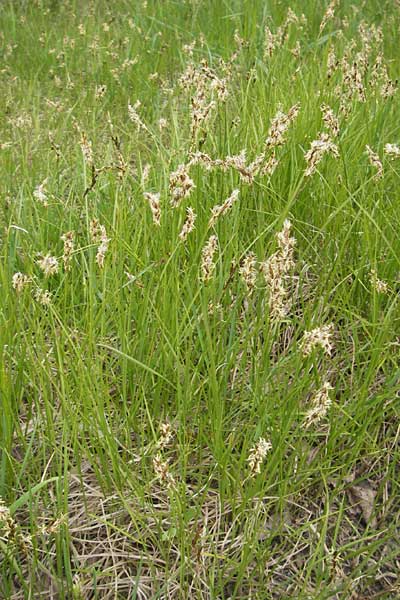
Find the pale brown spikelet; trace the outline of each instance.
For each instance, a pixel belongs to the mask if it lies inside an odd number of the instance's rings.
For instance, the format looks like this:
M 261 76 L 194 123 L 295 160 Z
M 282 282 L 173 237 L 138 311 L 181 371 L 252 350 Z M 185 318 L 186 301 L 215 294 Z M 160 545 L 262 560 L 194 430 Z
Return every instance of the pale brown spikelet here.
M 274 255 L 261 264 L 261 271 L 267 284 L 268 294 L 268 300 L 270 313 L 272 321 L 278 321 L 284 319 L 288 313 L 287 298 L 287 291 L 284 283 L 284 279 L 281 274 L 278 261 L 276 255 Z
M 1 497 L 0 500 L 0 523 L 4 523 L 11 518 L 11 514 L 10 510 L 6 505 L 2 499 Z
M 83 130 L 81 133 L 80 142 L 81 149 L 86 163 L 90 166 L 94 166 L 94 160 L 92 146 L 92 142 L 87 138 L 86 134 Z
M 343 97 L 342 102 L 342 106 L 345 107 L 347 102 L 355 95 L 359 102 L 366 102 L 366 95 L 363 80 L 366 67 L 363 55 L 358 55 L 355 61 L 353 57 L 349 63 L 349 57 L 347 54 L 342 57 L 341 64 L 343 75 L 343 81 L 341 93 Z M 348 53 L 351 51 L 348 48 Z
M 321 21 L 319 30 L 320 34 L 322 33 L 326 26 L 328 22 L 334 18 L 335 14 L 335 9 L 337 4 L 337 0 L 332 0 L 328 6 L 326 11 Z
M 242 149 L 239 154 L 226 156 L 224 159 L 213 159 L 205 153 L 198 151 L 190 153 L 188 167 L 193 165 L 200 164 L 208 171 L 218 168 L 225 172 L 229 168 L 235 169 L 238 173 L 242 182 L 246 184 L 252 184 L 256 175 L 260 173 L 261 175 L 272 174 L 278 163 L 273 153 L 266 159 L 267 154 L 265 151 L 255 156 L 252 162 L 248 163 L 246 149 Z
M 376 57 L 373 65 L 372 66 L 372 70 L 371 75 L 369 81 L 369 85 L 372 87 L 377 87 L 382 80 L 383 73 L 385 69 L 384 63 L 384 59 L 383 55 L 380 51 Z
M 249 183 L 251 182 L 252 178 L 252 174 L 248 170 L 246 164 L 247 164 L 246 151 L 244 148 L 239 154 L 231 156 L 228 155 L 222 163 L 222 166 L 225 171 L 229 167 L 233 168 L 239 172 L 241 179 Z M 214 161 L 217 166 L 219 161 Z
M 194 139 L 201 126 L 207 121 L 210 116 L 212 111 L 216 106 L 216 102 L 213 100 L 208 101 L 206 95 L 203 90 L 199 89 L 197 93 L 195 93 L 191 100 L 191 135 L 192 139 Z
M 234 203 L 238 200 L 239 194 L 239 190 L 235 189 L 227 199 L 221 205 L 217 205 L 212 208 L 212 214 L 207 227 L 212 227 L 216 222 L 218 218 L 226 214 L 232 207 Z
M 50 292 L 48 290 L 44 290 L 38 287 L 35 291 L 34 296 L 35 300 L 39 303 L 44 306 L 48 306 L 50 305 L 52 300 L 52 296 Z
M 72 256 L 74 249 L 74 238 L 75 234 L 74 231 L 69 231 L 62 235 L 60 239 L 64 242 L 63 255 L 63 259 L 64 267 L 65 271 L 70 271 L 71 267 L 71 262 Z
M 247 461 L 249 465 L 250 473 L 251 477 L 261 472 L 261 466 L 265 459 L 268 453 L 272 448 L 271 443 L 261 436 L 254 446 L 250 449 L 249 454 Z
M 300 346 L 304 356 L 309 356 L 316 347 L 321 347 L 324 352 L 330 356 L 333 348 L 333 337 L 334 327 L 332 323 L 328 325 L 324 325 L 305 332 L 301 341 Z
M 311 402 L 311 405 L 305 416 L 304 421 L 304 425 L 306 429 L 320 422 L 326 415 L 331 404 L 331 400 L 329 394 L 333 388 L 330 383 L 326 381 L 322 386 L 316 393 Z
M 362 79 L 365 75 L 369 66 L 369 56 L 371 49 L 369 45 L 365 45 L 360 52 L 357 52 L 354 58 L 354 63 L 357 67 L 360 73 Z
M 343 94 L 341 98 L 341 100 L 339 110 L 340 114 L 342 115 L 344 119 L 347 119 L 353 109 L 351 99 L 348 95 Z M 340 86 L 337 86 L 335 90 L 335 94 L 341 94 L 341 90 Z
M 201 164 L 206 170 L 210 170 L 214 168 L 219 168 L 223 171 L 226 171 L 229 167 L 234 169 L 239 173 L 240 179 L 245 183 L 250 185 L 253 181 L 255 176 L 260 170 L 265 160 L 265 154 L 264 152 L 254 158 L 253 163 L 247 164 L 246 151 L 244 148 L 238 155 L 229 155 L 222 159 L 213 159 L 205 153 L 198 151 L 190 154 L 190 160 L 188 166 L 191 166 L 197 164 Z
M 15 290 L 17 293 L 21 293 L 31 282 L 31 278 L 27 276 L 27 275 L 20 272 L 15 272 L 12 278 L 12 286 Z
M 39 267 L 43 272 L 46 278 L 50 276 L 58 273 L 59 269 L 59 263 L 57 258 L 48 254 L 37 260 L 37 263 Z
M 129 102 L 128 105 L 128 112 L 129 118 L 136 126 L 139 131 L 141 129 L 147 131 L 147 127 L 146 126 L 140 117 L 138 111 L 141 105 L 141 103 L 138 99 L 133 106 Z
M 286 20 L 286 24 L 290 24 L 292 23 L 298 25 L 300 22 L 304 23 L 305 15 L 303 14 L 300 19 L 290 6 L 289 6 L 287 11 Z
M 225 78 L 217 78 L 216 76 L 211 79 L 210 86 L 211 90 L 216 92 L 218 100 L 221 102 L 225 102 L 228 96 L 228 91 L 227 82 Z
M 42 183 L 37 186 L 36 187 L 33 193 L 33 195 L 39 202 L 45 206 L 48 206 L 48 201 L 47 203 L 48 197 L 46 187 L 46 186 L 48 179 L 46 178 Z
M 204 247 L 202 251 L 201 270 L 201 278 L 204 283 L 210 280 L 215 270 L 214 255 L 217 250 L 218 246 L 218 239 L 216 235 L 211 235 Z
M 23 533 L 20 526 L 13 517 L 10 509 L 0 497 L 0 538 L 10 551 L 12 547 L 15 547 L 25 555 L 27 555 L 28 551 L 32 548 L 32 537 L 28 534 Z
M 301 45 L 299 40 L 297 40 L 295 45 L 290 51 L 293 56 L 297 59 L 298 58 L 301 56 Z
M 225 168 L 225 161 L 221 159 L 217 159 L 215 160 L 211 158 L 208 154 L 198 151 L 189 153 L 189 162 L 187 167 L 194 165 L 200 164 L 208 171 L 212 170 L 213 168 L 218 167 Z
M 376 270 L 372 269 L 370 272 L 370 281 L 373 288 L 377 293 L 382 294 L 386 294 L 389 292 L 389 288 L 388 283 L 378 278 Z
M 247 48 L 249 47 L 249 42 L 241 36 L 239 31 L 237 28 L 234 33 L 234 41 L 238 49 Z
M 181 241 L 185 241 L 190 233 L 194 230 L 195 226 L 195 223 L 197 216 L 192 207 L 187 207 L 186 211 L 187 213 L 186 219 L 179 234 L 179 237 Z
M 182 52 L 188 56 L 191 57 L 193 57 L 193 52 L 196 46 L 196 41 L 195 39 L 192 43 L 188 44 L 184 44 L 182 47 Z
M 192 87 L 198 84 L 200 79 L 200 75 L 193 62 L 191 60 L 187 65 L 184 72 L 180 76 L 178 80 L 178 84 L 183 90 L 190 91 Z M 189 48 L 193 49 L 194 46 L 185 45 L 183 48 L 184 53 Z M 190 54 L 190 50 L 188 53 Z
M 296 243 L 296 239 L 290 235 L 291 229 L 291 224 L 289 220 L 285 220 L 282 231 L 277 234 L 278 250 L 264 262 L 260 266 L 261 273 L 263 274 L 267 287 L 268 293 L 268 302 L 271 321 L 280 321 L 286 317 L 289 311 L 291 304 L 290 292 L 288 288 L 287 282 L 290 273 L 294 266 L 294 248 Z
M 285 144 L 285 135 L 290 126 L 298 115 L 301 106 L 297 103 L 291 107 L 287 114 L 279 110 L 277 112 L 272 120 L 265 143 L 266 148 L 269 149 Z
M 374 176 L 374 179 L 378 179 L 383 177 L 383 165 L 377 153 L 374 152 L 369 145 L 366 145 L 366 153 L 367 153 L 370 164 L 375 168 L 376 168 L 376 172 Z
M 128 280 L 128 284 L 124 284 L 127 285 L 134 283 L 137 287 L 141 288 L 144 288 L 144 284 L 140 281 L 140 276 L 133 275 L 133 274 L 126 270 L 124 272 Z
M 16 534 L 17 530 L 17 525 L 12 516 L 9 508 L 0 497 L 0 529 L 2 538 L 7 542 L 12 541 Z
M 266 160 L 266 153 L 262 152 L 261 154 L 257 155 L 251 163 L 247 166 L 248 178 L 242 178 L 245 183 L 252 183 L 254 178 L 257 174 L 261 172 L 262 168 L 264 168 Z
M 153 468 L 156 475 L 160 482 L 165 484 L 169 487 L 174 487 L 176 484 L 175 480 L 171 473 L 170 473 L 168 460 L 163 460 L 161 454 L 157 454 L 157 455 L 153 457 Z
M 141 178 L 141 182 L 142 188 L 147 183 L 151 170 L 151 166 L 149 163 L 145 163 L 142 169 Z
M 272 57 L 273 54 L 275 49 L 276 43 L 275 37 L 274 35 L 268 26 L 266 26 L 264 30 L 264 61 L 268 58 Z
M 389 79 L 383 83 L 382 86 L 380 90 L 381 96 L 385 99 L 391 98 L 396 92 L 398 88 L 397 83 Z
M 148 202 L 151 210 L 153 221 L 155 225 L 160 226 L 161 224 L 161 212 L 160 197 L 160 193 L 144 192 L 144 197 Z
M 227 77 L 230 77 L 229 67 L 223 61 L 219 64 L 226 67 L 224 75 L 228 76 L 226 77 L 219 77 L 213 69 L 211 69 L 206 60 L 202 59 L 199 65 L 196 67 L 192 61 L 188 64 L 185 71 L 179 79 L 179 85 L 185 90 L 191 93 L 190 104 L 191 126 L 191 136 L 193 144 L 196 139 L 198 133 L 210 117 L 212 113 L 219 103 L 225 102 L 228 96 L 228 82 Z
M 396 92 L 398 88 L 398 84 L 397 80 L 395 81 L 391 80 L 388 75 L 387 67 L 385 66 L 382 71 L 381 80 L 382 81 L 380 89 L 380 93 L 383 98 L 386 99 L 393 97 Z
M 256 175 L 264 168 L 266 157 L 266 152 L 263 152 L 255 157 L 251 163 L 247 164 L 246 151 L 244 148 L 237 156 L 227 156 L 223 162 L 223 168 L 224 170 L 230 167 L 234 168 L 239 174 L 241 181 L 247 184 L 252 184 Z
M 290 305 L 288 301 L 288 292 L 286 287 L 284 278 L 281 277 L 274 261 L 270 259 L 262 265 L 263 269 L 262 270 L 268 289 L 268 298 L 270 318 L 272 322 L 277 322 L 281 321 L 287 317 L 289 311 Z
M 265 61 L 272 57 L 274 53 L 277 49 L 281 48 L 288 38 L 288 26 L 290 22 L 290 16 L 282 26 L 277 28 L 276 32 L 274 34 L 268 26 L 265 27 L 264 32 L 264 51 L 263 55 Z
M 251 294 L 255 287 L 258 273 L 257 268 L 257 259 L 254 253 L 250 252 L 243 260 L 239 268 L 239 272 L 246 286 L 248 293 Z
M 291 228 L 292 226 L 290 221 L 286 219 L 283 224 L 282 230 L 276 234 L 280 254 L 279 258 L 282 264 L 281 268 L 283 273 L 288 273 L 294 266 L 294 248 L 296 244 L 296 239 L 293 237 L 291 237 Z
M 322 118 L 325 125 L 330 131 L 333 137 L 338 137 L 340 130 L 339 125 L 339 121 L 337 117 L 329 106 L 322 104 L 320 108 L 322 113 Z
M 273 174 L 279 163 L 278 159 L 276 158 L 275 154 L 270 155 L 260 170 L 260 175 L 269 175 L 269 176 Z
M 359 101 L 362 102 L 366 102 L 366 95 L 365 88 L 363 82 L 363 75 L 365 70 L 364 65 L 360 65 L 360 63 L 355 61 L 352 65 L 352 67 L 350 71 L 350 75 L 352 83 L 353 90 L 355 91 Z
M 187 165 L 182 164 L 178 166 L 177 170 L 170 174 L 169 183 L 169 188 L 171 195 L 171 206 L 175 208 L 179 207 L 183 199 L 188 198 L 192 191 L 195 187 L 194 181 L 190 178 Z
M 371 24 L 362 19 L 358 26 L 358 30 L 363 46 L 369 46 L 372 44 L 380 47 L 382 43 L 383 39 L 383 32 L 381 27 L 374 24 L 375 23 Z
M 222 304 L 218 302 L 216 303 L 211 300 L 210 300 L 208 304 L 208 308 L 207 311 L 210 316 L 214 316 L 214 315 L 218 316 L 219 320 L 223 318 L 223 308 Z
M 101 226 L 97 218 L 92 218 L 89 224 L 89 226 L 90 236 L 93 242 L 96 243 L 100 242 L 102 233 Z
M 48 136 L 51 149 L 53 150 L 56 156 L 56 157 L 58 161 L 61 157 L 61 149 L 60 145 L 55 142 L 54 136 L 52 132 L 50 131 L 49 130 Z
M 104 84 L 99 84 L 101 85 L 97 85 L 95 89 L 95 99 L 98 100 L 104 97 L 107 91 L 107 86 Z
M 131 273 L 130 272 L 126 270 L 124 272 L 127 278 L 129 283 L 131 283 L 135 281 L 136 280 L 136 276 Z
M 173 439 L 175 434 L 169 421 L 165 421 L 160 424 L 159 428 L 160 432 L 160 436 L 157 443 L 158 448 L 162 449 L 169 445 Z
M 384 147 L 384 153 L 388 156 L 394 158 L 399 158 L 400 156 L 400 146 L 397 145 L 392 143 L 386 143 Z
M 32 127 L 32 118 L 28 113 L 24 112 L 17 115 L 14 119 L 13 117 L 9 117 L 8 116 L 7 121 L 12 128 L 23 129 L 27 129 Z
M 50 108 L 60 113 L 64 111 L 64 106 L 61 101 L 54 101 L 47 98 L 45 100 L 46 105 Z
M 327 66 L 327 78 L 330 79 L 338 68 L 339 62 L 336 56 L 335 52 L 333 48 L 330 48 L 329 53 L 328 51 Z
M 107 236 L 106 230 L 104 226 L 100 224 L 100 244 L 97 251 L 96 257 L 96 261 L 100 269 L 104 267 L 105 256 L 107 252 L 110 240 Z
M 59 532 L 62 526 L 63 525 L 68 523 L 68 514 L 61 513 L 59 517 L 52 521 L 41 526 L 40 531 L 41 535 L 53 535 Z
M 316 170 L 317 166 L 326 153 L 330 153 L 333 157 L 338 158 L 339 156 L 339 151 L 337 145 L 332 141 L 327 133 L 322 133 L 317 139 L 311 142 L 310 149 L 306 152 L 305 157 L 308 166 L 305 172 L 305 177 L 311 176 Z

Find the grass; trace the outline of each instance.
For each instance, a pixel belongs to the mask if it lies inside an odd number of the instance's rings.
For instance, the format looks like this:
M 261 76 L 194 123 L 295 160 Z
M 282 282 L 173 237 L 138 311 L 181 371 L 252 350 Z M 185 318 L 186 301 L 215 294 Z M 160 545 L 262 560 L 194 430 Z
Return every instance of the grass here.
M 397 76 L 400 14 L 396 1 L 341 2 L 321 27 L 327 3 L 189 0 L 91 2 L 37 0 L 1 3 L 1 157 L 0 436 L 0 597 L 6 599 L 258 598 L 262 599 L 395 598 L 399 596 L 399 403 L 400 159 L 387 153 L 385 144 L 399 144 Z M 194 164 L 186 169 L 195 186 L 176 208 L 171 207 L 170 176 L 198 150 L 226 162 L 246 149 L 246 166 L 263 153 L 278 160 L 276 169 L 245 181 L 234 157 L 225 168 Z M 270 283 L 262 274 L 264 261 L 279 257 L 278 235 L 288 218 L 296 241 L 292 263 Z M 284 135 L 283 143 L 265 150 L 265 142 L 278 109 L 285 114 L 298 103 L 300 108 Z M 308 177 L 306 153 L 322 131 L 328 134 L 339 155 L 325 154 Z M 305 333 L 333 323 L 331 353 L 317 345 L 307 357 L 301 350 Z M 201 279 L 202 250 L 212 234 L 218 238 L 210 280 Z M 327 381 L 331 406 L 319 407 L 315 421 L 306 427 L 315 396 Z M 238 201 L 209 228 L 212 207 L 221 204 L 238 188 Z M 254 289 L 248 289 L 240 271 L 250 252 L 257 267 Z M 271 447 L 255 472 L 248 460 L 262 437 Z M 189 206 L 197 213 L 195 228 L 183 242 L 179 236 Z M 145 192 L 160 193 L 161 225 L 155 224 Z M 58 258 L 59 270 L 47 278 L 37 262 L 47 254 Z M 324 102 L 340 120 L 337 137 L 321 119 Z M 74 245 L 67 268 L 63 267 L 64 233 L 74 231 Z M 104 265 L 98 264 L 100 239 L 92 237 L 93 218 L 102 226 Z M 273 319 L 282 285 L 285 291 L 286 315 Z M 367 157 L 368 144 L 382 163 L 382 178 Z M 178 82 L 192 64 L 193 85 Z M 327 62 L 333 51 L 337 66 L 329 78 Z M 191 128 L 191 112 L 198 102 L 198 126 Z M 136 119 L 127 109 L 140 99 Z M 275 37 L 269 53 L 266 26 Z M 18 291 L 15 272 L 25 275 Z

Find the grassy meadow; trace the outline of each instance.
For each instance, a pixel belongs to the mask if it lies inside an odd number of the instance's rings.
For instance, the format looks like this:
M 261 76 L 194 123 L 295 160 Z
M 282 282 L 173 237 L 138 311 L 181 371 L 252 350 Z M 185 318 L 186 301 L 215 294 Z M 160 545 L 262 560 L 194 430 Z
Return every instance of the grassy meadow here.
M 6 600 L 240 599 L 353 600 L 400 598 L 400 425 L 400 157 L 399 58 L 400 2 L 393 0 L 310 2 L 282 0 L 63 0 L 2 1 L 0 8 L 0 175 L 1 187 L 0 288 L 0 598 Z

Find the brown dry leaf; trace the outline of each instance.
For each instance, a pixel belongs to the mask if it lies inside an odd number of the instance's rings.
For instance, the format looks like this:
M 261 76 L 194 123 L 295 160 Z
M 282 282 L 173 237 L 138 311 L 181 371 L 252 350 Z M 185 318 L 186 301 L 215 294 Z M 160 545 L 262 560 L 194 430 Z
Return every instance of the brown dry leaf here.
M 376 491 L 372 488 L 368 482 L 362 482 L 358 484 L 349 486 L 346 491 L 350 502 L 353 508 L 361 510 L 363 518 L 366 524 L 370 524 L 372 528 L 376 528 L 377 524 L 377 519 L 373 515 L 375 496 L 376 498 Z

